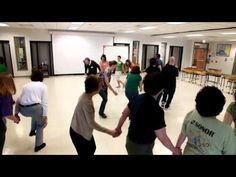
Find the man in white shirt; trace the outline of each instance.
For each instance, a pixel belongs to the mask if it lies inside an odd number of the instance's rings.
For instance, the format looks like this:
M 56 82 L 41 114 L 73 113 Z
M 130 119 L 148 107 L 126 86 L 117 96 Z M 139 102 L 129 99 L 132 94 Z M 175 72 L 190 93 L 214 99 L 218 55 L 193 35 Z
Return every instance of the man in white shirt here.
M 20 113 L 24 116 L 28 117 L 32 117 L 30 136 L 36 135 L 35 149 L 35 153 L 36 152 L 40 150 L 46 146 L 46 145 L 43 141 L 43 129 L 46 127 L 47 123 L 47 107 L 48 109 L 47 100 L 47 87 L 43 82 L 43 73 L 38 70 L 34 70 L 31 76 L 31 82 L 25 85 L 20 96 L 17 100 L 16 102 L 15 113 L 17 117 L 19 112 Z

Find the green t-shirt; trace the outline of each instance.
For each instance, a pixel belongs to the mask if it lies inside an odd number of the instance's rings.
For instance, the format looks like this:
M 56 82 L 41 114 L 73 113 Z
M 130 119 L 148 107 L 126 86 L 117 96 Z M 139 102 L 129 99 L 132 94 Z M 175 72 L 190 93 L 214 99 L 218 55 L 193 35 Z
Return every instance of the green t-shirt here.
M 228 112 L 232 115 L 234 123 L 234 132 L 236 136 L 236 103 L 234 102 L 230 102 L 232 103 L 228 106 L 227 111 Z
M 140 74 L 135 74 L 129 73 L 126 78 L 127 80 L 126 86 L 126 90 L 131 91 L 138 91 L 138 87 L 141 80 L 142 80 L 142 76 L 141 78 Z
M 5 65 L 4 64 L 0 64 L 0 73 L 7 72 L 7 69 Z
M 117 63 L 116 71 L 122 71 L 123 64 L 124 63 L 120 61 L 118 62 Z
M 193 110 L 186 115 L 184 122 L 182 126 L 182 133 L 186 135 L 187 135 L 188 140 L 184 150 L 183 154 L 188 155 L 220 155 L 224 154 L 227 155 L 232 154 L 236 154 L 236 138 L 232 129 L 230 126 L 220 121 L 214 117 L 203 117 L 196 111 L 198 110 Z

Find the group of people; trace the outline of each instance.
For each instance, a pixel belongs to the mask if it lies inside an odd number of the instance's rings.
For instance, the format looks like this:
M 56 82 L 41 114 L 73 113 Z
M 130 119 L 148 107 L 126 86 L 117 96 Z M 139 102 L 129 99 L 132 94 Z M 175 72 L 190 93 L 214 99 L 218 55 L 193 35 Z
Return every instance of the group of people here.
M 195 109 L 186 114 L 179 137 L 175 145 L 173 144 L 166 131 L 165 114 L 162 107 L 168 108 L 172 100 L 176 85 L 176 78 L 178 75 L 178 70 L 175 65 L 175 58 L 171 57 L 165 66 L 160 62 L 158 57 L 150 59 L 150 66 L 143 71 L 146 72 L 144 79 L 140 76 L 141 71 L 138 65 L 131 65 L 131 63 L 123 64 L 119 55 L 116 61 L 106 61 L 106 56 L 102 55 L 100 65 L 88 58 L 84 59 L 85 67 L 85 72 L 87 76 L 84 82 L 85 90 L 79 98 L 78 102 L 75 108 L 69 130 L 69 134 L 78 154 L 85 157 L 93 155 L 96 150 L 96 145 L 93 133 L 94 129 L 117 138 L 122 132 L 122 126 L 129 116 L 130 121 L 125 145 L 128 155 L 152 155 L 156 138 L 175 155 L 187 154 L 206 155 L 214 154 L 221 155 L 236 154 L 236 126 L 234 130 L 230 126 L 232 122 L 236 122 L 236 92 L 235 95 L 235 101 L 228 106 L 223 122 L 216 118 L 222 111 L 226 101 L 224 95 L 218 88 L 208 86 L 204 87 L 197 93 L 195 101 L 196 102 Z M 35 153 L 43 148 L 47 145 L 43 140 L 43 131 L 47 124 L 47 87 L 43 82 L 43 73 L 39 70 L 33 70 L 31 77 L 31 81 L 24 86 L 19 98 L 15 102 L 11 96 L 16 93 L 16 88 L 11 74 L 4 72 L 0 74 L 0 154 L 2 154 L 5 140 L 6 128 L 6 119 L 11 120 L 18 124 L 21 120 L 19 114 L 32 118 L 29 136 L 35 136 Z M 108 117 L 104 112 L 107 101 L 108 93 L 109 88 L 116 96 L 117 93 L 110 84 L 111 76 L 115 71 L 120 71 L 114 75 L 119 79 L 122 72 L 127 74 L 125 82 L 121 82 L 117 79 L 117 85 L 122 84 L 125 88 L 125 94 L 129 101 L 123 110 L 116 126 L 112 129 L 106 128 L 99 124 L 95 120 L 95 110 L 92 98 L 98 94 L 103 98 L 99 110 L 99 115 L 104 118 Z M 182 151 L 183 143 L 187 138 L 187 143 Z M 140 94 L 138 88 L 145 91 Z M 13 114 L 13 105 L 15 104 L 15 110 Z M 161 107 L 159 102 L 162 95 Z

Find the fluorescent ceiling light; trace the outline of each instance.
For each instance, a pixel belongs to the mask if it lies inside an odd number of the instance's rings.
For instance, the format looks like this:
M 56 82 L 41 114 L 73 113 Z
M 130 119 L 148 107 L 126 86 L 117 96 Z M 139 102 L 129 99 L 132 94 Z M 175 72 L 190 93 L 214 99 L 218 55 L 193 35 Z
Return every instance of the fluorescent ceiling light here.
M 70 24 L 75 25 L 81 25 L 85 23 L 83 22 L 73 22 Z
M 70 27 L 67 29 L 71 30 L 75 30 L 79 28 L 77 27 Z
M 3 27 L 10 26 L 4 23 L 0 23 L 0 27 Z
M 123 33 L 133 33 L 135 31 L 126 31 Z
M 227 41 L 236 41 L 236 39 L 230 39 Z
M 181 24 L 185 24 L 187 22 L 167 22 L 167 24 L 177 25 Z
M 190 34 L 185 36 L 189 37 L 193 37 L 204 36 L 201 34 Z
M 227 32 L 223 33 L 220 33 L 226 35 L 236 34 L 236 32 Z
M 165 38 L 176 38 L 176 36 L 164 36 L 166 37 L 162 37 Z
M 152 26 L 148 26 L 146 27 L 142 27 L 138 29 L 145 30 L 154 29 L 158 27 Z

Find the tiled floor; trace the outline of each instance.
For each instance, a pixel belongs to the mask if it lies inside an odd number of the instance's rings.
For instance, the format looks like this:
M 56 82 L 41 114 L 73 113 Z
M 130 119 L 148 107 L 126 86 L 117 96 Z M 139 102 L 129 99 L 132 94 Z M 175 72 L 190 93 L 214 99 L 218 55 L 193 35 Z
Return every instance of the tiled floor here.
M 21 117 L 21 121 L 19 125 L 14 124 L 12 121 L 8 121 L 7 126 L 7 134 L 3 154 L 28 154 L 32 155 L 37 154 L 52 154 L 56 155 L 63 154 L 77 154 L 70 139 L 69 132 L 69 128 L 73 112 L 78 99 L 78 98 L 84 90 L 84 82 L 85 76 L 80 76 L 76 75 L 74 76 L 60 76 L 45 78 L 44 83 L 48 86 L 49 94 L 49 104 L 48 125 L 44 132 L 44 140 L 47 145 L 44 149 L 36 153 L 34 151 L 34 147 L 35 137 L 30 137 L 28 136 L 30 129 L 30 118 Z M 193 109 L 195 105 L 195 96 L 201 87 L 178 79 L 176 92 L 169 110 L 165 110 L 165 118 L 167 126 L 167 132 L 172 142 L 175 144 L 181 129 L 182 122 L 186 113 Z M 99 117 L 97 112 L 102 98 L 97 94 L 94 98 L 94 103 L 96 111 L 96 121 L 102 125 L 109 128 L 114 128 L 116 126 L 122 111 L 128 102 L 125 96 L 123 88 L 115 88 L 117 86 L 113 77 L 111 83 L 114 88 L 118 91 L 118 96 L 113 95 L 110 91 L 105 112 L 108 116 L 107 120 Z M 125 142 L 129 123 L 127 120 L 123 127 L 123 133 L 117 138 L 113 138 L 106 134 L 104 134 L 94 130 L 94 135 L 97 148 L 95 154 L 101 154 L 106 155 L 110 154 L 115 155 L 126 155 Z M 15 78 L 15 82 L 17 87 L 17 93 L 13 98 L 17 98 L 21 92 L 23 85 L 30 81 L 29 78 Z M 154 154 L 171 154 L 171 152 L 167 149 L 157 140 L 154 149 Z M 227 101 L 222 112 L 218 117 L 221 121 L 229 103 L 233 100 L 233 96 L 224 92 Z

